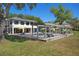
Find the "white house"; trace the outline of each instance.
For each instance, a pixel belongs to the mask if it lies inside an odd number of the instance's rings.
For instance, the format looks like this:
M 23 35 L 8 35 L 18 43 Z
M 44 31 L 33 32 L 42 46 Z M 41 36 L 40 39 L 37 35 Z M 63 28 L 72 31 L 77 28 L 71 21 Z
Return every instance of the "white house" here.
M 38 31 L 37 30 L 37 22 L 33 20 L 23 19 L 16 17 L 14 17 L 7 20 L 7 33 L 9 34 L 13 34 L 26 33 L 30 33 Z

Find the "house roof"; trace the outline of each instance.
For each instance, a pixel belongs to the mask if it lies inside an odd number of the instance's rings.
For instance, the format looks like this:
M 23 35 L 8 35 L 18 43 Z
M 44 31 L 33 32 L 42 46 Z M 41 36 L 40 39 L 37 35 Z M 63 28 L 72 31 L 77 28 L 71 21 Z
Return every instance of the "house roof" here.
M 16 17 L 11 17 L 13 18 L 9 18 L 8 22 L 10 20 L 14 20 L 23 21 L 34 22 L 38 23 L 34 20 L 24 19 Z
M 55 26 L 57 24 L 49 23 L 45 23 L 45 25 Z
M 72 28 L 72 26 L 70 24 L 66 23 L 64 23 L 61 25 L 49 23 L 44 23 L 47 25 L 55 26 L 61 28 Z

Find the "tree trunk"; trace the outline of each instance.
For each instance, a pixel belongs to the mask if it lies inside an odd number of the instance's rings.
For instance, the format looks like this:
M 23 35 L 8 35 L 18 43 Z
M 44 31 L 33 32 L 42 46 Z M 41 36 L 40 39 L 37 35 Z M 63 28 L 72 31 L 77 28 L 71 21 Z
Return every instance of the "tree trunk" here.
M 2 27 L 0 27 L 0 43 L 2 39 Z
M 0 26 L 1 24 L 0 29 L 0 42 L 4 37 L 4 32 L 3 34 L 4 30 L 4 26 L 5 28 L 4 24 L 5 26 L 4 20 L 1 20 L 1 22 Z
M 32 26 L 32 38 L 33 36 L 33 23 L 31 24 Z

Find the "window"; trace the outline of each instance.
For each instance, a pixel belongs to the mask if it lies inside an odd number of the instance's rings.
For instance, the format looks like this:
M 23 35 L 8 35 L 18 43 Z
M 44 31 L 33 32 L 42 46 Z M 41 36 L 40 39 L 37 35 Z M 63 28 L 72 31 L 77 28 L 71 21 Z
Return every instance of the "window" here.
M 31 29 L 29 28 L 25 28 L 24 31 L 26 33 L 30 33 Z
M 31 25 L 33 25 L 33 22 L 31 22 Z
M 21 25 L 24 25 L 24 23 L 25 22 L 21 21 Z
M 29 22 L 26 22 L 26 25 L 29 25 Z
M 18 21 L 14 21 L 14 24 L 18 24 L 19 22 Z
M 37 23 L 33 23 L 33 25 L 37 25 Z
M 34 32 L 37 32 L 37 28 L 34 28 Z
M 16 28 L 14 28 L 14 33 L 22 33 L 22 29 Z
M 10 24 L 12 24 L 12 21 L 10 21 Z

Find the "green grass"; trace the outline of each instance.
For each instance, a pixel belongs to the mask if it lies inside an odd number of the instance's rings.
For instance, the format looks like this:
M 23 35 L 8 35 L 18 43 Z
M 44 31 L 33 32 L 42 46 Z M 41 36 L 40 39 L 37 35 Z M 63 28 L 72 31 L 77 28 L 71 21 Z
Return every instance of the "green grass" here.
M 62 39 L 53 41 L 45 42 L 41 41 L 37 41 L 29 40 L 22 42 L 13 42 L 8 40 L 4 40 L 1 42 L 0 43 L 0 55 L 3 55 L 1 56 L 5 55 L 9 55 L 10 57 L 10 55 L 15 56 L 19 55 L 20 56 L 29 56 L 27 55 L 32 56 L 45 56 L 49 55 L 47 56 L 61 55 L 61 56 L 64 55 L 69 55 L 67 56 L 74 55 L 79 55 L 79 32 L 74 32 L 74 35 L 67 38 Z

